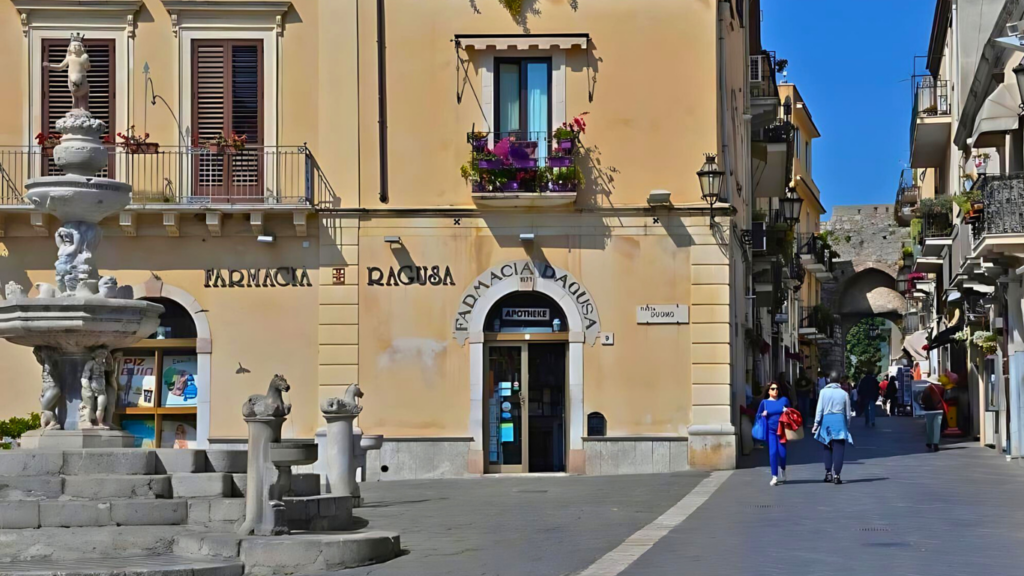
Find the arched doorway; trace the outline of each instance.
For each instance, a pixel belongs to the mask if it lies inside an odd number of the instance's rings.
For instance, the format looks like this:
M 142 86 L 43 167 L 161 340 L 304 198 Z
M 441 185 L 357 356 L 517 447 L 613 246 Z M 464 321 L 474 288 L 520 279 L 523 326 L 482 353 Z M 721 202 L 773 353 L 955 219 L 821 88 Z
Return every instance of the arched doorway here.
M 547 263 L 528 260 L 517 260 L 496 265 L 479 275 L 464 291 L 453 319 L 453 336 L 461 343 L 468 343 L 470 363 L 469 380 L 470 414 L 467 432 L 472 439 L 468 471 L 477 474 L 493 471 L 505 471 L 503 464 L 489 465 L 491 454 L 490 437 L 491 431 L 489 394 L 494 388 L 488 388 L 489 354 L 492 343 L 513 342 L 538 344 L 549 338 L 548 342 L 560 344 L 566 350 L 564 420 L 567 447 L 564 468 L 568 472 L 585 473 L 583 442 L 585 419 L 583 396 L 583 348 L 585 344 L 594 345 L 601 330 L 597 307 L 589 291 L 567 271 Z M 548 298 L 543 305 L 550 306 L 552 302 L 560 312 L 548 312 L 552 325 L 550 334 L 535 332 L 494 331 L 492 311 L 506 306 L 498 304 L 504 297 L 518 293 L 531 293 Z M 509 464 L 529 472 L 529 454 L 517 465 Z M 553 320 L 563 318 L 565 323 L 555 334 Z M 524 367 L 519 359 L 519 373 L 528 375 L 529 365 Z M 500 417 L 496 439 L 501 440 Z M 505 359 L 511 365 L 516 363 L 515 358 Z M 502 381 L 498 379 L 499 392 Z

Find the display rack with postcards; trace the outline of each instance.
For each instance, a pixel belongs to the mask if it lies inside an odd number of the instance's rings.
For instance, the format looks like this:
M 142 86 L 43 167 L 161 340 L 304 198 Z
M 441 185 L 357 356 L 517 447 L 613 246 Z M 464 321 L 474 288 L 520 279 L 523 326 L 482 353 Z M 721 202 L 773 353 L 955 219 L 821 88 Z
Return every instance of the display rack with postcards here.
M 154 338 L 145 340 L 124 350 L 118 368 L 120 426 L 137 437 L 138 447 L 194 448 L 196 440 L 196 414 L 200 391 L 195 339 Z

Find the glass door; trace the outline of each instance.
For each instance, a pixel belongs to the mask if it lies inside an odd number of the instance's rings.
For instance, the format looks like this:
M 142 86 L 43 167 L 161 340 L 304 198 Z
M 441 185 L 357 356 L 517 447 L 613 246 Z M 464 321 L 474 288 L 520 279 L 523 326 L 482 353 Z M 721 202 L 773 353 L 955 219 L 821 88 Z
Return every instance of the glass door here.
M 526 408 L 529 395 L 527 378 L 528 349 L 525 344 L 511 343 L 507 344 L 488 344 L 486 350 L 487 361 L 484 385 L 484 397 L 486 418 L 484 431 L 487 460 L 486 473 L 527 473 L 529 460 L 528 449 L 529 444 Z

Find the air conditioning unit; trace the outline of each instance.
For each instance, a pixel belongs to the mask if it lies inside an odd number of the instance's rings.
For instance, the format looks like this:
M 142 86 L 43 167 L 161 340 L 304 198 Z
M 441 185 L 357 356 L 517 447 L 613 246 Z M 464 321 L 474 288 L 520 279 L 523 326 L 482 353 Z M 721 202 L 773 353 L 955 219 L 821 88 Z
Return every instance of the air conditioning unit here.
M 753 251 L 763 251 L 767 250 L 766 222 L 753 222 L 751 228 L 750 234 L 751 238 L 751 246 Z

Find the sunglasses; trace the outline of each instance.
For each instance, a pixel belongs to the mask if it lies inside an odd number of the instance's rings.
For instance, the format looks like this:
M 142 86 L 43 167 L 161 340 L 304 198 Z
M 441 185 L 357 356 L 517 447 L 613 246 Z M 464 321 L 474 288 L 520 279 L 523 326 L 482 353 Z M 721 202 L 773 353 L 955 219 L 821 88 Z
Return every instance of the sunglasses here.
M 777 391 L 778 389 L 778 387 L 773 386 L 768 389 L 771 391 Z

